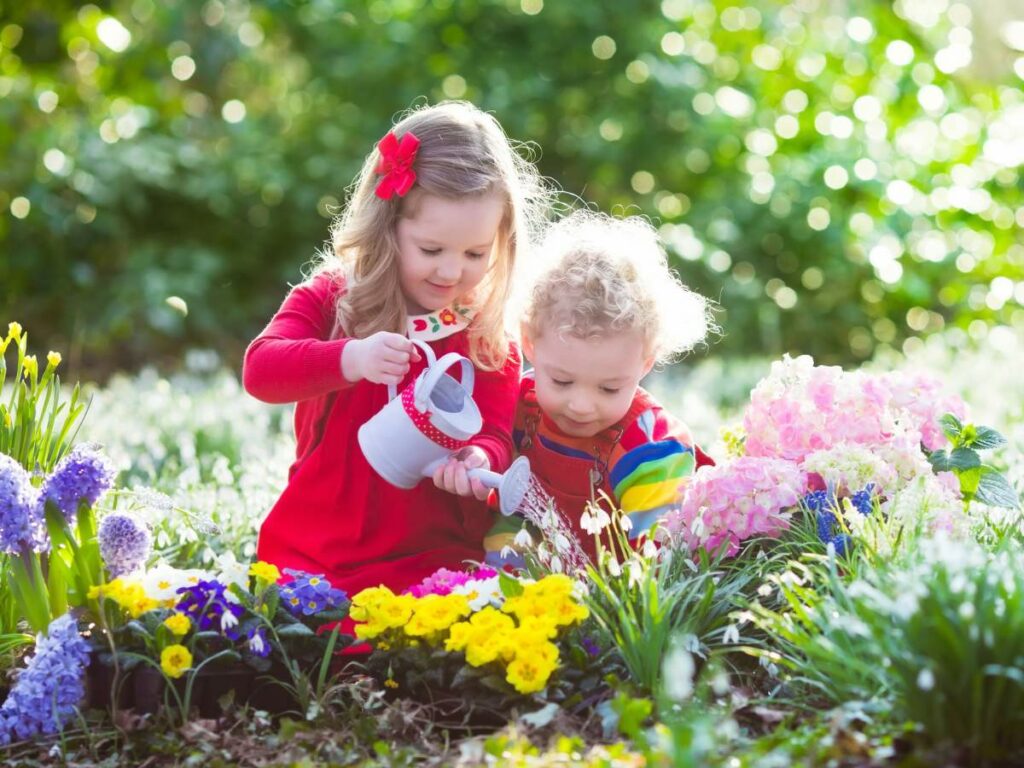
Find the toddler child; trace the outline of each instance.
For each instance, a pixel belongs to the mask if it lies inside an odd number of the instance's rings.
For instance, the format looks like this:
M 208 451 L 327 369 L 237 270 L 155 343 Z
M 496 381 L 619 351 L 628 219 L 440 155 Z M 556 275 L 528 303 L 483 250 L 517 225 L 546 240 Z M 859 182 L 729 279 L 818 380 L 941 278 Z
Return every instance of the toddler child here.
M 672 272 L 653 226 L 639 216 L 619 219 L 582 210 L 552 226 L 539 253 L 548 268 L 532 287 L 522 325 L 523 351 L 534 367 L 521 381 L 513 438 L 519 453 L 529 458 L 533 473 L 553 499 L 591 559 L 596 555 L 595 539 L 583 517 L 587 502 L 599 500 L 601 490 L 626 514 L 629 538 L 634 541 L 680 500 L 680 487 L 699 465 L 713 463 L 694 443 L 689 431 L 638 384 L 655 364 L 664 362 L 704 340 L 711 324 L 708 300 L 684 286 Z M 487 562 L 497 565 L 522 563 L 511 543 L 523 520 L 510 517 L 499 519 L 486 538 Z

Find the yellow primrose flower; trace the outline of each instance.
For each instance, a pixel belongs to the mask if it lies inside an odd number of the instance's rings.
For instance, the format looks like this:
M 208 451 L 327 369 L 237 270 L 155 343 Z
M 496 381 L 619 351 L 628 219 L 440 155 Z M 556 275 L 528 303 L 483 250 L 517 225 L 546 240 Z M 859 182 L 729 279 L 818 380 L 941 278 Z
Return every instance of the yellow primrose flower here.
M 25 355 L 23 363 L 23 374 L 26 379 L 37 376 L 38 374 L 38 364 L 35 355 Z
M 60 353 L 55 351 L 50 351 L 47 355 L 47 362 L 50 367 L 55 368 L 61 363 L 62 357 Z
M 263 561 L 259 561 L 252 564 L 249 570 L 249 574 L 270 583 L 277 583 L 282 576 L 276 565 Z
M 178 644 L 174 644 L 163 649 L 160 659 L 161 663 L 161 668 L 168 677 L 176 679 L 181 677 L 191 667 L 193 659 L 191 652 L 185 646 Z
M 449 651 L 463 651 L 471 640 L 473 634 L 473 628 L 471 624 L 467 622 L 459 622 L 450 627 L 449 635 L 445 643 L 445 649 Z
M 478 638 L 480 642 L 475 642 L 467 645 L 465 653 L 467 663 L 473 666 L 478 667 L 496 660 L 505 647 L 505 643 L 501 638 L 494 636 L 485 636 Z
M 393 678 L 388 678 L 384 683 L 385 686 L 389 688 L 396 689 L 400 686 Z
M 506 679 L 518 692 L 525 694 L 532 693 L 542 690 L 546 685 L 554 666 L 541 659 L 527 658 L 517 658 L 507 666 Z
M 13 339 L 16 343 L 20 342 L 22 331 L 22 326 L 17 322 L 10 322 L 8 326 L 8 339 Z
M 389 628 L 377 622 L 357 623 L 354 628 L 354 632 L 356 637 L 363 640 L 375 638 L 387 630 Z
M 191 621 L 187 614 L 178 612 L 173 614 L 164 621 L 164 625 L 176 636 L 183 636 L 191 629 Z

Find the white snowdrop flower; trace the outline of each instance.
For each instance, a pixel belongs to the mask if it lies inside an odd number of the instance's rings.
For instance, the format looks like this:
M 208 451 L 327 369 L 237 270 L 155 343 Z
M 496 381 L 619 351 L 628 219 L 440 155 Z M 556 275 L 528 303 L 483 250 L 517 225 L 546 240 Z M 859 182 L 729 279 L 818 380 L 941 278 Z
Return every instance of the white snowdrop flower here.
M 514 557 L 518 554 L 513 546 L 507 545 L 501 548 L 499 555 L 502 559 L 506 559 Z
M 526 526 L 523 526 L 513 539 L 513 543 L 515 547 L 523 549 L 531 547 L 533 543 L 532 537 Z
M 561 559 L 557 555 L 552 556 L 550 564 L 551 570 L 559 573 L 563 572 L 563 565 Z
M 595 507 L 594 522 L 596 529 L 595 533 L 599 532 L 608 526 L 611 522 L 611 518 L 605 510 L 598 506 L 599 507 Z
M 696 634 L 688 633 L 682 637 L 681 644 L 683 649 L 692 654 L 700 655 L 701 645 L 699 637 Z
M 619 524 L 622 530 L 628 533 L 633 527 L 633 522 L 630 517 L 626 514 L 621 514 L 619 517 Z
M 617 577 L 621 575 L 621 567 L 618 561 L 613 558 L 609 558 L 607 565 L 607 569 L 610 575 L 614 577 Z
M 224 632 L 238 624 L 238 619 L 232 611 L 226 610 L 221 614 L 221 631 Z
M 585 509 L 580 518 L 580 525 L 582 529 L 589 534 L 595 534 L 599 531 L 595 527 L 595 522 L 593 516 L 590 514 L 589 509 Z
M 658 553 L 658 548 L 654 541 L 648 538 L 644 543 L 641 550 L 642 556 L 648 559 L 652 559 L 656 557 Z M 670 549 L 666 551 L 670 553 Z
M 739 630 L 736 624 L 730 624 L 723 633 L 722 638 L 723 644 L 737 644 L 740 640 L 740 635 Z
M 571 545 L 567 537 L 560 532 L 556 532 L 554 539 L 554 543 L 555 549 L 559 552 L 564 552 L 568 551 Z
M 933 689 L 935 685 L 935 676 L 931 669 L 926 667 L 921 670 L 917 677 L 917 684 L 920 689 L 924 691 L 929 691 Z
M 639 585 L 643 577 L 643 566 L 641 562 L 635 558 L 631 558 L 627 566 L 629 583 L 632 588 Z
M 768 583 L 764 583 L 758 588 L 757 592 L 759 596 L 766 597 L 770 596 L 773 590 L 773 586 Z
M 249 641 L 249 646 L 251 651 L 258 656 L 263 656 L 266 648 L 266 644 L 262 636 L 259 632 L 254 632 Z M 223 625 L 223 618 L 222 620 L 222 627 Z
M 663 687 L 665 695 L 672 701 L 681 702 L 686 700 L 693 694 L 693 678 L 695 670 L 695 665 L 691 654 L 682 648 L 675 647 L 666 655 L 663 666 Z

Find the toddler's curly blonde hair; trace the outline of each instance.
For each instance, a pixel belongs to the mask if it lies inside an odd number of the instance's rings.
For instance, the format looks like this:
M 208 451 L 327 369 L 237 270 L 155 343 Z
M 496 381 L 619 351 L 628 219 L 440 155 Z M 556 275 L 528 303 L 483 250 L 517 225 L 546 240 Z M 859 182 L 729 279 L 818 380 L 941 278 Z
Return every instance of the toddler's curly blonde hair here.
M 542 243 L 538 261 L 547 265 L 533 284 L 523 315 L 523 332 L 533 340 L 548 332 L 585 339 L 621 332 L 638 331 L 643 339 L 645 357 L 652 357 L 657 364 L 666 363 L 696 346 L 714 329 L 711 301 L 685 286 L 670 267 L 656 231 L 647 220 L 636 215 L 621 219 L 589 211 L 578 211 L 550 226 Z

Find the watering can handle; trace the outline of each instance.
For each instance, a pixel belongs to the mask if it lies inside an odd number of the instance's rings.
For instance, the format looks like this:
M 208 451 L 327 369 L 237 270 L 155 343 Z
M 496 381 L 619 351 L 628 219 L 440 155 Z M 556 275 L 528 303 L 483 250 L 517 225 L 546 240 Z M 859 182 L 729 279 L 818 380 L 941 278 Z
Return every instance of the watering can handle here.
M 462 367 L 460 383 L 470 397 L 472 394 L 474 386 L 475 371 L 471 362 L 465 357 L 455 352 L 450 352 L 429 365 L 424 375 L 414 383 L 414 406 L 421 412 L 426 410 L 428 398 L 438 382 L 448 369 L 458 362 Z
M 411 339 L 413 344 L 420 348 L 425 358 L 427 368 L 434 366 L 436 362 L 436 357 L 431 347 L 425 342 L 418 339 Z M 397 387 L 393 384 L 388 384 L 387 387 L 389 401 L 395 398 L 397 394 Z

